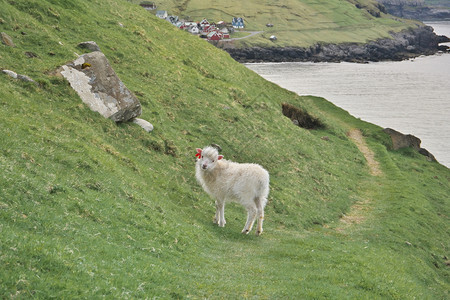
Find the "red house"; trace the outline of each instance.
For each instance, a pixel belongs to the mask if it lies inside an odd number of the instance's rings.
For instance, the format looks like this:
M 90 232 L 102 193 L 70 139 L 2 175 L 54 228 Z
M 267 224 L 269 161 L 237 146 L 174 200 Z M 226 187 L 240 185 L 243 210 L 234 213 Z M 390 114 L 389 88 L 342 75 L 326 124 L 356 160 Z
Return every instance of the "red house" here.
M 203 27 L 208 26 L 211 24 L 205 19 L 204 19 L 200 22 L 200 26 Z
M 210 40 L 219 40 L 223 39 L 223 34 L 219 32 L 215 31 L 210 32 L 207 36 L 207 39 Z

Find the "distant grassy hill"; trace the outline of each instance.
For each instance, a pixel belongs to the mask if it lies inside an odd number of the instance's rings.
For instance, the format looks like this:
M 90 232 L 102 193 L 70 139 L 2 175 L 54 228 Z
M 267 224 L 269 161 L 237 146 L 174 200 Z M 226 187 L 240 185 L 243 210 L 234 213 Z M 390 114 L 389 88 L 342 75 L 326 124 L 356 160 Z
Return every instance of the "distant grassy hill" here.
M 266 81 L 213 46 L 156 18 L 136 5 L 118 0 L 0 0 L 0 30 L 13 38 L 16 48 L 0 44 L 0 68 L 31 76 L 39 85 L 16 80 L 0 72 L 0 298 L 90 298 L 209 298 L 316 299 L 327 298 L 380 299 L 447 299 L 449 289 L 450 228 L 449 224 L 450 170 L 410 150 L 390 151 L 390 140 L 379 127 L 357 119 L 322 98 L 296 95 Z M 223 229 L 213 225 L 214 203 L 196 183 L 194 175 L 194 149 L 214 142 L 220 145 L 226 158 L 240 162 L 254 162 L 263 165 L 271 173 L 271 191 L 266 211 L 265 230 L 261 237 L 240 235 L 246 216 L 241 206 L 231 204 L 226 207 L 227 226 Z M 96 41 L 122 80 L 141 100 L 144 118 L 154 124 L 155 130 L 149 134 L 133 124 L 117 124 L 88 109 L 64 79 L 50 75 L 54 69 L 83 53 L 76 44 L 91 40 Z M 281 113 L 284 102 L 320 120 L 324 127 L 314 129 L 299 128 Z M 372 175 L 365 157 L 347 133 L 359 129 L 381 170 L 379 175 Z
M 387 12 L 393 15 L 409 19 L 423 20 L 427 21 L 434 20 L 446 20 L 450 19 L 450 1 L 446 0 L 425 0 L 420 1 L 408 0 L 399 1 L 387 0 L 376 0 L 385 6 Z
M 450 7 L 450 3 L 448 1 L 444 0 L 424 0 L 424 2 L 426 5 L 435 6 Z
M 385 14 L 379 9 L 378 4 L 375 0 L 329 0 L 325 1 L 303 0 L 270 1 L 260 0 L 248 0 L 244 1 L 236 0 L 213 1 L 193 0 L 184 1 L 168 0 L 154 1 L 160 10 L 166 10 L 171 14 L 177 15 L 181 18 L 185 18 L 199 21 L 204 18 L 217 22 L 221 20 L 231 22 L 233 17 L 243 17 L 245 21 L 245 30 L 256 31 L 264 31 L 264 33 L 251 38 L 233 42 L 235 47 L 270 46 L 277 46 L 281 47 L 290 46 L 307 47 L 321 42 L 332 43 L 342 43 L 346 42 L 363 43 L 381 38 L 389 37 L 389 31 L 400 31 L 416 24 L 415 22 L 403 20 Z M 270 35 L 275 35 L 277 39 L 276 43 L 269 40 Z M 265 27 L 269 23 L 273 24 L 273 27 Z M 138 4 L 141 1 L 133 1 Z

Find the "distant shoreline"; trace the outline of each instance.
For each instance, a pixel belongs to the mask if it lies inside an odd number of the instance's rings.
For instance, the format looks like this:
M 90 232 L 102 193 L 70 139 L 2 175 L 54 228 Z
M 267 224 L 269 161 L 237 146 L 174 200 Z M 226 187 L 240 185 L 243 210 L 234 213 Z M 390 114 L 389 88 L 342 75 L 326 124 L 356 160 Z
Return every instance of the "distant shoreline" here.
M 236 48 L 224 48 L 234 59 L 242 63 L 263 62 L 304 62 L 308 61 L 319 62 L 357 62 L 361 63 L 371 61 L 396 61 L 408 59 L 422 55 L 431 55 L 441 51 L 448 51 L 449 47 L 440 45 L 441 43 L 450 42 L 449 37 L 437 35 L 433 32 L 433 28 L 429 26 L 425 26 L 394 33 L 392 33 L 392 38 L 381 39 L 364 44 L 347 43 L 341 44 L 317 44 L 308 48 L 292 47 L 266 47 Z

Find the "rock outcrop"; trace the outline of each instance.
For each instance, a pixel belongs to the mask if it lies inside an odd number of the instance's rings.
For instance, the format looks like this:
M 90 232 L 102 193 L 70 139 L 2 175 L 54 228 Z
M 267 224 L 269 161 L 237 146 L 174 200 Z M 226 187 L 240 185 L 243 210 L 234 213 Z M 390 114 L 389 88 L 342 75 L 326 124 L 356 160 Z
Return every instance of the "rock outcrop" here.
M 267 48 L 257 47 L 239 49 L 235 48 L 224 48 L 234 59 L 240 62 L 279 62 L 302 61 L 327 62 L 341 62 L 339 61 L 360 62 L 390 60 L 401 60 L 425 54 L 430 55 L 435 53 L 440 50 L 446 50 L 446 46 L 439 46 L 439 44 L 450 41 L 448 37 L 436 35 L 433 31 L 433 27 L 425 26 L 396 33 L 392 33 L 392 38 L 381 39 L 364 44 L 318 44 L 308 48 L 290 47 L 271 47 Z
M 433 155 L 427 150 L 423 148 L 420 147 L 421 143 L 420 139 L 412 135 L 408 134 L 406 135 L 395 130 L 390 128 L 385 128 L 384 132 L 390 135 L 392 142 L 393 146 L 393 150 L 396 150 L 409 147 L 414 149 L 420 153 L 428 158 L 428 160 L 433 161 L 437 161 Z
M 384 132 L 390 135 L 393 145 L 393 149 L 396 150 L 403 148 L 411 147 L 412 148 L 418 151 L 420 148 L 421 140 L 418 138 L 412 135 L 408 134 L 406 135 L 402 133 L 390 128 L 385 128 Z
M 72 62 L 61 67 L 59 73 L 67 79 L 72 87 L 79 95 L 84 103 L 85 103 L 94 111 L 98 112 L 106 118 L 109 118 L 117 122 L 125 122 L 137 117 L 141 114 L 141 106 L 139 101 L 136 97 L 124 84 L 118 77 L 112 68 L 104 54 L 98 50 L 81 56 Z
M 446 7 L 444 6 L 435 6 L 419 5 L 415 6 L 399 5 L 385 3 L 383 4 L 386 9 L 388 13 L 396 16 L 409 19 L 424 20 L 428 21 L 433 20 L 443 20 L 450 19 L 450 3 L 448 3 Z

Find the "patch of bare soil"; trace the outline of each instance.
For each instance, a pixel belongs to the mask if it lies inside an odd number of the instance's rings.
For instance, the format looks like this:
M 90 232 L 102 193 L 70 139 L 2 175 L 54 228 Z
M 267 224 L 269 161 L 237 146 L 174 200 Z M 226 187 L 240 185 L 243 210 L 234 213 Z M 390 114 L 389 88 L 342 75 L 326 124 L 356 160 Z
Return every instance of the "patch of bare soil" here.
M 360 130 L 358 129 L 351 129 L 347 134 L 349 137 L 356 145 L 362 154 L 363 154 L 367 161 L 370 171 L 373 176 L 379 176 L 382 174 L 378 161 L 375 160 L 375 156 L 373 151 L 369 149 L 364 139 Z
M 360 224 L 364 222 L 366 218 L 366 213 L 370 208 L 369 204 L 370 202 L 369 200 L 365 200 L 363 201 L 359 201 L 354 204 L 350 209 L 350 212 L 342 217 L 340 220 L 340 225 L 335 229 L 339 232 L 343 232 L 351 226 Z

